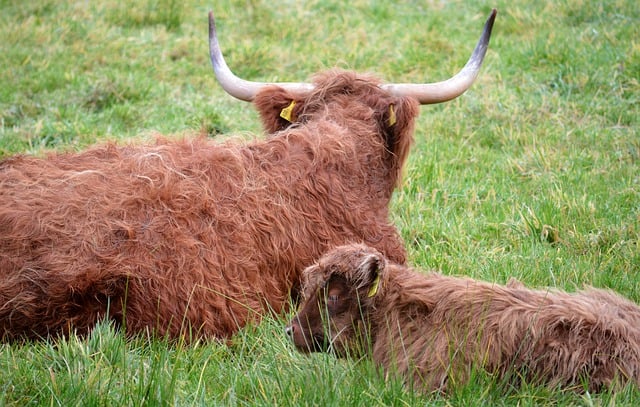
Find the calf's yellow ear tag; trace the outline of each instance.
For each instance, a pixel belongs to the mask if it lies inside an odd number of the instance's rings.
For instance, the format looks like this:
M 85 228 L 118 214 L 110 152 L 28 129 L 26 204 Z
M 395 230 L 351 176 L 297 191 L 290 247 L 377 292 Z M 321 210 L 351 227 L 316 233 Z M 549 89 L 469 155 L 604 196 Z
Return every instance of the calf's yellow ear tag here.
M 377 294 L 377 293 L 379 289 L 380 279 L 380 275 L 378 272 L 373 282 L 372 281 L 372 285 L 369 290 L 367 295 L 369 298 L 372 297 Z
M 293 121 L 292 117 L 293 111 L 294 106 L 295 108 L 296 102 L 292 101 L 288 106 L 281 110 L 280 117 L 288 121 L 288 122 L 292 122 Z

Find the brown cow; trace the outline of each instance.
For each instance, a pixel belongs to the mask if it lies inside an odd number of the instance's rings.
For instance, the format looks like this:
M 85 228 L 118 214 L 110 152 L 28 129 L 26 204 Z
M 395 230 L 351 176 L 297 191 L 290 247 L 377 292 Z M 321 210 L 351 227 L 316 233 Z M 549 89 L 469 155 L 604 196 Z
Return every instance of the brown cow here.
M 333 249 L 303 272 L 303 301 L 298 312 L 286 329 L 298 349 L 304 352 L 332 350 L 339 356 L 368 354 L 387 371 L 400 373 L 414 387 L 428 391 L 445 390 L 450 383 L 465 383 L 473 369 L 484 369 L 510 383 L 522 379 L 528 382 L 593 391 L 606 387 L 615 388 L 628 382 L 640 385 L 640 307 L 612 292 L 592 288 L 572 294 L 554 290 L 532 290 L 513 280 L 506 286 L 434 273 L 420 273 L 387 259 L 377 250 L 362 244 L 352 244 Z
M 399 89 L 383 88 L 373 77 L 334 70 L 316 76 L 313 84 L 259 84 L 238 79 L 227 69 L 219 49 L 212 17 L 210 21 L 211 54 L 215 72 L 225 89 L 246 100 L 253 100 L 269 136 L 265 141 L 216 143 L 200 138 L 135 146 L 103 145 L 78 153 L 53 154 L 45 158 L 17 156 L 0 161 L 0 337 L 8 339 L 19 337 L 35 338 L 90 330 L 98 320 L 106 316 L 132 333 L 149 331 L 172 338 L 187 333 L 200 337 L 226 338 L 249 321 L 269 311 L 280 312 L 298 284 L 301 270 L 331 247 L 353 241 L 365 241 L 401 264 L 406 257 L 400 236 L 388 219 L 388 205 L 408 154 L 419 103 L 435 103 L 457 96 L 470 86 L 480 66 L 488 41 L 495 12 L 466 68 L 448 82 L 422 85 L 397 85 Z M 239 95 L 238 89 L 250 91 Z

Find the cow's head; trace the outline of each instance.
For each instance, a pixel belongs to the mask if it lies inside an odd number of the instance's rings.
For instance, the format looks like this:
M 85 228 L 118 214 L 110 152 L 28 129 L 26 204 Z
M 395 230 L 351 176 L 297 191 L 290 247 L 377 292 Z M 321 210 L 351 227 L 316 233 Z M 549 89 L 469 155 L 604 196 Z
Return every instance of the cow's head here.
M 307 268 L 303 274 L 302 301 L 297 314 L 286 327 L 286 332 L 292 339 L 296 348 L 303 352 L 334 351 L 338 356 L 357 355 L 369 348 L 370 328 L 369 315 L 376 299 L 384 288 L 386 260 L 377 250 L 361 244 L 353 244 L 335 248 L 320 258 L 317 263 Z
M 259 112 L 266 132 L 272 134 L 293 125 L 305 124 L 314 120 L 318 123 L 337 123 L 349 130 L 350 135 L 375 133 L 384 152 L 360 150 L 363 155 L 381 160 L 387 172 L 383 178 L 392 182 L 386 186 L 388 194 L 400 181 L 403 167 L 413 140 L 413 128 L 420 104 L 430 104 L 448 101 L 464 93 L 474 81 L 481 67 L 488 45 L 496 13 L 494 9 L 485 24 L 483 32 L 471 56 L 463 69 L 450 79 L 441 82 L 417 84 L 405 83 L 394 83 L 384 84 L 372 76 L 336 70 L 330 70 L 316 75 L 312 83 L 268 83 L 247 81 L 234 75 L 228 67 L 221 52 L 212 13 L 209 14 L 210 55 L 215 74 L 223 88 L 231 95 L 241 100 L 254 102 Z M 379 165 L 373 162 L 370 166 Z

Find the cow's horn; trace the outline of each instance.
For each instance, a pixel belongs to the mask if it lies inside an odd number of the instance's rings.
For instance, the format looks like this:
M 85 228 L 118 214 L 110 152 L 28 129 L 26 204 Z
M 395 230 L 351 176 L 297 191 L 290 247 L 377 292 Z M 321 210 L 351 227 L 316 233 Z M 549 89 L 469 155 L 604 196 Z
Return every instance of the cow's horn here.
M 447 80 L 439 82 L 423 84 L 412 84 L 408 83 L 398 84 L 386 84 L 380 86 L 393 94 L 400 96 L 409 96 L 414 98 L 422 104 L 432 104 L 444 102 L 455 98 L 465 92 L 473 83 L 481 67 L 488 45 L 497 10 L 493 9 L 485 24 L 482 34 L 471 56 L 463 69 L 454 76 Z
M 491 14 L 485 24 L 483 32 L 469 60 L 460 72 L 448 80 L 434 83 L 418 84 L 405 83 L 401 84 L 385 84 L 380 86 L 394 95 L 413 97 L 422 104 L 433 104 L 448 101 L 464 93 L 474 81 L 482 64 L 489 42 L 494 21 L 497 13 L 496 9 L 493 9 Z M 246 101 L 252 101 L 259 90 L 267 85 L 277 85 L 295 94 L 303 95 L 313 90 L 313 85 L 308 83 L 294 83 L 286 82 L 270 83 L 249 81 L 239 78 L 230 71 L 222 55 L 217 38 L 213 13 L 209 11 L 209 31 L 210 53 L 211 60 L 216 77 L 225 91 L 236 98 Z
M 215 23 L 213 13 L 209 11 L 209 34 L 210 56 L 214 71 L 217 78 L 224 90 L 232 96 L 244 101 L 252 101 L 257 93 L 260 89 L 271 84 L 269 83 L 248 81 L 240 78 L 233 74 L 226 63 L 221 52 L 217 37 Z M 289 91 L 294 94 L 305 94 L 314 89 L 313 85 L 306 83 L 273 83 Z

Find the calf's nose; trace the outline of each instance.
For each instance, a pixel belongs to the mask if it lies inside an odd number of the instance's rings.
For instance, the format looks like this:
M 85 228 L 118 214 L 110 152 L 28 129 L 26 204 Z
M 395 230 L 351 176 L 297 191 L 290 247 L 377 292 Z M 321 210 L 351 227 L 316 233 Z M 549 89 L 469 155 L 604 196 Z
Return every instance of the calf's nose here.
M 293 325 L 292 324 L 285 326 L 285 334 L 291 337 L 293 337 L 294 331 L 295 329 Z

